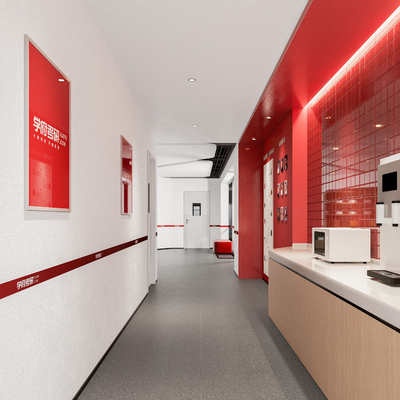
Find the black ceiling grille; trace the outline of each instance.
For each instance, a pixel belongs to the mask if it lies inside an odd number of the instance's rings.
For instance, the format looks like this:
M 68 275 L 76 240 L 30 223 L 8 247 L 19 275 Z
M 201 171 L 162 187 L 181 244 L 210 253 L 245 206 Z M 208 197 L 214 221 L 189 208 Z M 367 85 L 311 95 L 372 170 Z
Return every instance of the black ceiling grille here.
M 216 144 L 217 147 L 214 158 L 208 159 L 213 162 L 212 170 L 211 171 L 210 178 L 220 178 L 223 171 L 226 165 L 235 146 L 235 144 Z

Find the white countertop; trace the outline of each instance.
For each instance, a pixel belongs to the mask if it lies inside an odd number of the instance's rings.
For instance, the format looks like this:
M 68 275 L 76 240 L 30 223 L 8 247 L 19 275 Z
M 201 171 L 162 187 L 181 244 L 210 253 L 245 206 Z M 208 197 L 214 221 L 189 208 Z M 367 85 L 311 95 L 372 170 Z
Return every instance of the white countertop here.
M 381 269 L 379 264 L 373 263 L 362 264 L 354 263 L 336 263 L 334 264 L 313 258 L 311 250 L 295 250 L 290 247 L 277 249 L 269 250 L 269 254 L 270 258 L 296 272 L 307 279 L 321 286 L 354 304 L 395 327 L 400 329 L 400 287 L 393 287 L 374 280 L 367 276 L 367 270 L 372 269 Z

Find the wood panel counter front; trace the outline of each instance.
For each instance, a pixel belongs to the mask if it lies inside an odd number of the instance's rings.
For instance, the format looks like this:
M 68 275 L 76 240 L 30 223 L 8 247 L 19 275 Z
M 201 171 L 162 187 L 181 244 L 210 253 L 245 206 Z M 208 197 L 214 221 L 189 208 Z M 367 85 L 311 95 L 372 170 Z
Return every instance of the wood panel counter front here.
M 399 331 L 400 317 L 400 288 L 387 286 L 369 279 L 366 274 L 366 269 L 380 269 L 376 264 L 332 264 L 312 259 L 311 251 L 287 248 L 270 251 L 269 278 L 269 315 L 329 400 L 375 400 L 400 399 L 400 335 Z M 372 288 L 370 298 L 365 291 L 365 287 Z M 385 317 L 389 314 L 389 322 Z

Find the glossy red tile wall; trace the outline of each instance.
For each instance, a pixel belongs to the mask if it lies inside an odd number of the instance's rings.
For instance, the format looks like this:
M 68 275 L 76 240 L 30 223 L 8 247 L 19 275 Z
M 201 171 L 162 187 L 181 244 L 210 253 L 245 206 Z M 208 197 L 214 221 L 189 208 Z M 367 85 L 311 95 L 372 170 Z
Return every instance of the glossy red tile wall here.
M 379 230 L 375 222 L 375 205 L 377 197 L 377 169 L 380 159 L 400 152 L 400 18 L 396 17 L 385 30 L 375 37 L 365 50 L 352 61 L 334 81 L 316 96 L 308 106 L 308 243 L 312 242 L 311 233 L 312 227 L 324 226 L 329 227 L 371 227 L 371 254 L 373 258 L 380 258 L 379 239 Z

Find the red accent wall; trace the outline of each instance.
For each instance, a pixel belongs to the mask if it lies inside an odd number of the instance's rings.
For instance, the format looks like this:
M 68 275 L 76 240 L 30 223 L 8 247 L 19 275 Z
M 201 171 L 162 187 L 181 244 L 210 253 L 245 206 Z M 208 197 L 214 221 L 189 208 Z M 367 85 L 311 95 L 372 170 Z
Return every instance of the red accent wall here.
M 379 259 L 379 231 L 375 222 L 375 206 L 377 195 L 377 167 L 382 158 L 398 153 L 400 149 L 400 21 L 396 20 L 383 35 L 375 40 L 364 53 L 355 59 L 350 67 L 308 107 L 308 241 L 311 242 L 311 228 L 318 226 L 367 227 L 372 228 L 371 256 Z
M 244 279 L 261 279 L 263 268 L 263 162 L 262 143 L 241 141 L 239 144 L 239 200 L 238 204 L 239 208 L 239 233 L 238 237 L 239 245 L 239 278 Z
M 292 243 L 301 244 L 307 243 L 307 108 L 302 109 L 293 109 L 292 112 L 292 162 L 292 194 L 295 200 L 292 204 L 293 227 L 292 228 Z
M 292 233 L 293 209 L 292 205 L 293 193 L 292 169 L 293 171 L 292 132 L 292 115 L 290 112 L 273 132 L 265 141 L 263 145 L 264 158 L 272 148 L 274 151 L 268 158 L 264 160 L 264 164 L 273 158 L 274 162 L 274 168 L 273 172 L 274 182 L 273 188 L 274 202 L 274 208 L 273 212 L 274 218 L 274 248 L 276 248 L 292 246 Z M 282 184 L 286 179 L 288 182 L 288 194 L 277 197 L 277 184 Z M 288 207 L 288 216 L 287 221 L 281 219 L 279 222 L 277 219 L 277 208 Z M 288 160 L 288 168 L 277 174 L 277 162 L 283 158 L 283 163 L 287 154 Z M 279 146 L 279 142 L 284 139 L 284 143 Z

